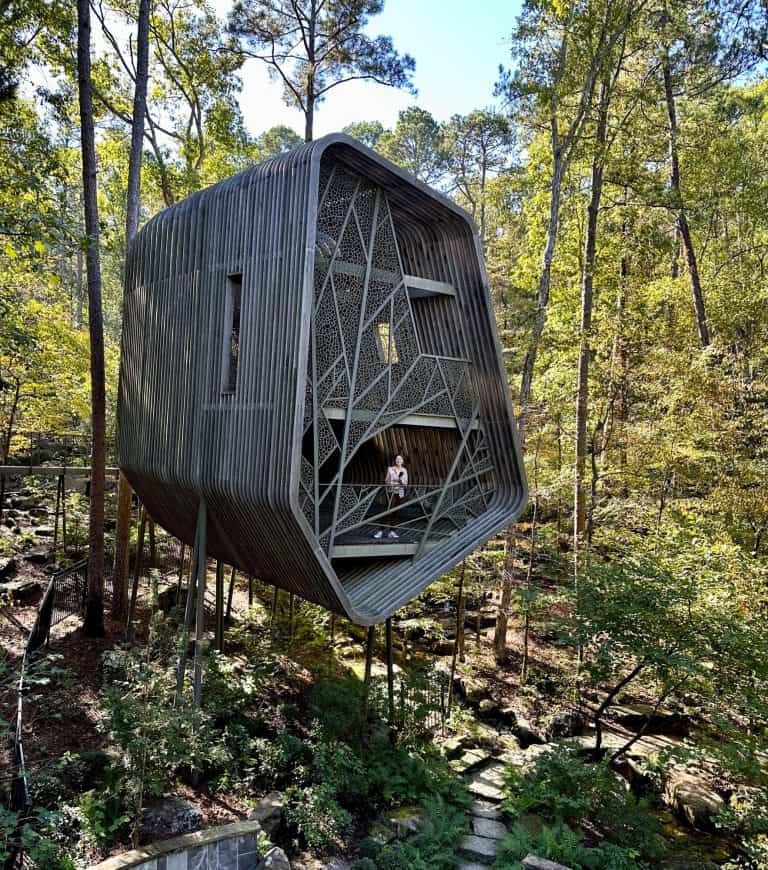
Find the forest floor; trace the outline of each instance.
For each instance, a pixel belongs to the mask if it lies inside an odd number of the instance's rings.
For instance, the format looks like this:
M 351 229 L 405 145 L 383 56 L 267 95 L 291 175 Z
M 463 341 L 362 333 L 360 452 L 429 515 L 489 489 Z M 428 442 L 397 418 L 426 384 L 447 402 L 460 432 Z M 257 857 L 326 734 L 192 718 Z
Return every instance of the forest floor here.
M 458 669 L 461 701 L 482 730 L 504 736 L 522 728 L 531 744 L 544 744 L 557 737 L 575 735 L 585 748 L 594 744 L 594 731 L 584 719 L 593 715 L 601 696 L 579 697 L 572 682 L 571 653 L 545 628 L 531 632 L 528 640 L 529 678 L 524 684 L 520 679 L 523 641 L 520 625 L 509 627 L 509 661 L 501 667 L 494 661 L 492 617 L 497 601 L 490 597 L 467 625 L 464 662 Z M 74 615 L 53 628 L 48 653 L 32 666 L 32 685 L 25 701 L 26 760 L 30 770 L 39 772 L 56 766 L 65 754 L 104 749 L 108 743 L 100 698 L 102 653 L 123 641 L 124 627 L 107 617 L 105 637 L 96 640 L 84 638 Z M 40 552 L 50 545 L 50 538 L 35 536 L 36 527 L 31 524 L 20 532 L 0 527 L 0 552 L 12 553 L 16 565 L 12 580 L 24 588 L 22 600 L 0 609 L 0 637 L 5 675 L 0 684 L 0 718 L 12 723 L 16 704 L 15 676 L 20 665 L 27 634 L 34 622 L 39 601 L 52 573 L 53 562 L 41 559 Z M 326 645 L 327 655 L 318 660 L 317 647 L 286 646 L 280 681 L 273 689 L 286 702 L 298 700 L 317 679 L 362 673 L 364 661 L 363 633 L 339 620 L 335 638 Z M 697 831 L 665 810 L 661 812 L 666 838 L 686 860 L 721 864 L 727 859 L 731 844 L 719 835 Z M 237 790 L 213 792 L 179 783 L 176 794 L 198 805 L 206 827 L 245 819 L 254 802 L 253 794 L 246 798 Z M 451 657 L 442 646 L 407 630 L 398 634 L 397 665 L 405 670 L 430 664 L 449 670 Z M 637 731 L 635 712 L 652 701 L 641 694 L 627 698 L 606 716 L 603 742 L 610 751 L 622 745 Z M 677 746 L 689 727 L 672 714 L 672 733 L 650 729 L 635 746 L 635 755 L 646 755 Z M 232 607 L 234 625 L 248 609 L 248 589 L 243 581 L 235 586 Z M 137 642 L 147 635 L 146 587 L 139 598 Z M 10 747 L 6 741 L 0 764 L 5 771 L 11 770 Z M 210 594 L 207 611 L 208 629 L 213 627 L 213 598 Z M 376 672 L 384 672 L 383 650 L 377 650 Z M 307 867 L 313 866 L 311 855 L 293 856 Z M 567 733 L 550 733 L 558 721 Z

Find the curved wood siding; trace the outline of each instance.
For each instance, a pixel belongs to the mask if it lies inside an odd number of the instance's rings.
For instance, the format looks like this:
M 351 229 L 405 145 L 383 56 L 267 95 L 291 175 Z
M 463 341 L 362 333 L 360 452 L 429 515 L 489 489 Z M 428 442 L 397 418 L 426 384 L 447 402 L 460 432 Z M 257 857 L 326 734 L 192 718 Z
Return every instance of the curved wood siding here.
M 363 624 L 378 623 L 518 515 L 528 495 L 482 261 L 473 224 L 463 211 L 348 137 L 339 135 L 325 138 L 264 163 L 190 197 L 151 219 L 130 245 L 127 266 L 118 420 L 121 466 L 150 513 L 181 540 L 192 543 L 199 499 L 204 496 L 209 509 L 208 552 L 213 556 Z M 316 233 L 321 166 L 341 166 L 379 188 L 390 209 L 404 268 L 408 273 L 453 285 L 456 298 L 414 303 L 424 353 L 467 358 L 472 364 L 484 436 L 493 459 L 494 490 L 488 508 L 439 544 L 417 556 L 356 559 L 333 558 L 333 542 L 322 544 L 300 501 L 305 400 L 313 401 L 306 374 L 311 365 Z M 235 390 L 228 392 L 223 380 L 229 337 L 228 309 L 237 293 L 241 302 Z

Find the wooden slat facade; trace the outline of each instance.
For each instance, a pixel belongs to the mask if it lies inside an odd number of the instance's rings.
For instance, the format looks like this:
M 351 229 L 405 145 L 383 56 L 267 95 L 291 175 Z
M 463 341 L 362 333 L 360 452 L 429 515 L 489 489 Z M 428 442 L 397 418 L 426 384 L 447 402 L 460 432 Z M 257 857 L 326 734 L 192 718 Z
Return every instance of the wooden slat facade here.
M 128 252 L 118 415 L 120 464 L 150 513 L 169 531 L 191 545 L 200 498 L 208 504 L 208 554 L 365 625 L 380 622 L 521 513 L 528 493 L 476 229 L 466 212 L 349 137 L 332 135 L 259 165 L 192 196 L 156 216 L 138 233 Z M 413 488 L 405 515 L 407 542 L 366 548 L 358 543 L 375 526 L 380 484 L 394 451 L 405 454 Z M 428 293 L 412 299 L 406 285 L 416 277 Z M 421 414 L 435 426 L 413 426 Z M 366 558 L 353 558 L 356 545 Z

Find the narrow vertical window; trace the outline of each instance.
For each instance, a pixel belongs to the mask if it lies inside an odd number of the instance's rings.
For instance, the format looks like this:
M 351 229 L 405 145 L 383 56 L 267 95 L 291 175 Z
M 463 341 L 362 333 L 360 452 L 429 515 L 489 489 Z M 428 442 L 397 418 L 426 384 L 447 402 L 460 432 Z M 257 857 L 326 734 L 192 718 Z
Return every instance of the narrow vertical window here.
M 382 361 L 387 364 L 396 364 L 400 361 L 395 343 L 394 337 L 391 333 L 390 322 L 381 322 L 377 326 L 379 350 Z
M 236 389 L 238 372 L 240 333 L 241 300 L 242 294 L 242 274 L 235 274 L 228 276 L 224 331 L 222 392 L 226 394 L 233 394 Z

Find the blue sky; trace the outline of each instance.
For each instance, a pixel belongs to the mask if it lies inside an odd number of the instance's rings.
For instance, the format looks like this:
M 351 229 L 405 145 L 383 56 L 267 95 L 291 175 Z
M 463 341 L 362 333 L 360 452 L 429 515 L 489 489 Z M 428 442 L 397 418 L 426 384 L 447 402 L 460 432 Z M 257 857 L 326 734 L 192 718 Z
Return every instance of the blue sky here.
M 519 0 L 416 0 L 386 0 L 384 12 L 370 21 L 370 33 L 392 35 L 397 50 L 410 53 L 416 60 L 415 84 L 419 92 L 418 97 L 383 86 L 359 82 L 346 84 L 331 92 L 316 114 L 315 136 L 335 131 L 356 120 L 379 120 L 387 126 L 394 125 L 398 111 L 414 103 L 430 111 L 440 121 L 456 113 L 464 113 L 493 104 L 493 90 L 499 64 L 508 64 L 508 39 L 520 6 Z M 302 114 L 283 105 L 280 85 L 269 81 L 265 66 L 257 61 L 249 61 L 243 71 L 242 109 L 248 129 L 255 135 L 276 124 L 285 124 L 303 134 Z M 231 0 L 215 0 L 216 9 L 223 15 L 231 4 Z

